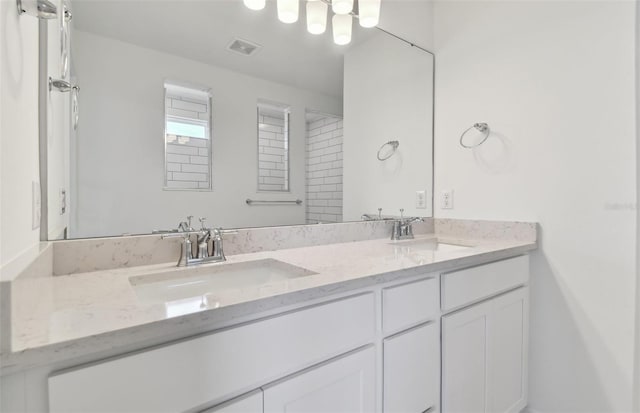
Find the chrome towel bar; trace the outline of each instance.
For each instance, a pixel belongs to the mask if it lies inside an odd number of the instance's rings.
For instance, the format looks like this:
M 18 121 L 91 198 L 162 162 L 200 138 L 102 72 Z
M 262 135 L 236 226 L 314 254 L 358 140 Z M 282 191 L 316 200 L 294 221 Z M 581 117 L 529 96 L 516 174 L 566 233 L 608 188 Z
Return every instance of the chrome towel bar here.
M 303 201 L 299 199 L 295 200 L 258 200 L 246 199 L 246 204 L 249 205 L 260 203 L 261 204 L 293 204 L 300 205 L 304 202 Z

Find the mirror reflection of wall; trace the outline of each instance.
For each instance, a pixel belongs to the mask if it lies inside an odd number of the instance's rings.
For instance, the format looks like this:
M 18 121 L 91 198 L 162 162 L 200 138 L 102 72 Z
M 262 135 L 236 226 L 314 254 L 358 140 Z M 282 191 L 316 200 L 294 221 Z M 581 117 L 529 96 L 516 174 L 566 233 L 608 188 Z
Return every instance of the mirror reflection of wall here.
M 237 1 L 145 0 L 70 0 L 73 9 L 70 76 L 81 87 L 80 124 L 70 135 L 70 143 L 49 152 L 49 170 L 67 170 L 70 176 L 68 221 L 49 219 L 49 239 L 140 234 L 173 229 L 187 215 L 207 218 L 210 225 L 232 228 L 341 222 L 360 219 L 361 214 L 375 212 L 384 199 L 385 213 L 410 208 L 417 188 L 431 192 L 431 117 L 423 115 L 434 99 L 430 89 L 422 87 L 409 97 L 403 95 L 411 91 L 403 80 L 383 72 L 384 79 L 375 79 L 366 63 L 350 72 L 347 83 L 343 82 L 345 60 L 367 62 L 366 53 L 397 61 L 401 68 L 418 67 L 411 75 L 420 76 L 420 84 L 432 81 L 434 60 L 389 50 L 408 47 L 405 42 L 384 42 L 384 51 L 367 40 L 388 34 L 354 25 L 351 43 L 343 46 L 334 45 L 331 35 L 309 35 L 304 20 L 285 26 L 276 17 L 275 2 L 256 14 Z M 405 161 L 402 174 L 421 177 L 422 181 L 395 186 L 393 176 L 386 174 L 383 188 L 375 183 L 376 178 L 369 170 L 370 147 L 379 146 L 382 137 L 374 119 L 403 119 L 402 123 L 384 121 L 384 139 L 391 125 L 404 150 L 415 151 L 421 162 Z M 61 184 L 52 179 L 48 188 L 50 211 L 58 207 Z M 233 49 L 240 39 L 255 46 L 249 56 Z M 422 142 L 420 146 L 411 146 L 403 135 Z M 270 104 L 272 113 L 257 114 L 256 103 L 262 112 Z M 420 110 L 400 109 L 399 104 L 413 105 Z M 343 112 L 343 98 L 349 101 L 349 113 Z M 392 9 L 396 3 L 383 3 L 383 11 Z M 55 117 L 69 115 L 52 109 Z M 245 204 L 246 199 L 268 201 Z M 362 86 L 346 84 L 365 80 Z M 49 33 L 49 42 L 60 36 Z M 430 209 L 416 211 L 430 216 Z
M 71 238 L 142 233 L 173 228 L 187 215 L 207 217 L 212 226 L 234 227 L 305 224 L 305 205 L 247 206 L 244 199 L 305 199 L 305 107 L 313 107 L 331 113 L 342 113 L 341 99 L 316 92 L 281 84 L 129 43 L 77 29 L 74 35 L 74 65 L 82 91 L 82 118 L 73 145 L 78 155 L 74 158 L 77 200 L 71 213 L 76 217 L 70 228 Z M 167 80 L 175 80 L 211 91 L 213 97 L 211 151 L 212 191 L 193 190 L 165 191 L 164 118 L 164 85 Z M 290 135 L 298 138 L 289 143 L 289 192 L 257 192 L 258 165 L 256 158 L 256 102 L 264 96 L 290 106 Z M 184 178 L 175 171 L 166 171 Z
M 432 216 L 433 158 L 433 99 L 425 99 L 425 96 L 433 96 L 433 70 L 434 60 L 432 55 L 384 33 L 377 33 L 345 56 L 345 80 L 344 103 L 345 125 L 345 208 L 344 215 L 346 220 L 355 220 L 364 213 L 376 215 L 377 208 L 382 208 L 382 215 L 399 216 L 401 207 L 406 216 Z M 393 156 L 381 161 L 376 157 L 382 145 L 390 141 L 398 141 L 399 145 Z M 418 192 L 425 194 L 429 201 L 420 204 L 416 201 Z

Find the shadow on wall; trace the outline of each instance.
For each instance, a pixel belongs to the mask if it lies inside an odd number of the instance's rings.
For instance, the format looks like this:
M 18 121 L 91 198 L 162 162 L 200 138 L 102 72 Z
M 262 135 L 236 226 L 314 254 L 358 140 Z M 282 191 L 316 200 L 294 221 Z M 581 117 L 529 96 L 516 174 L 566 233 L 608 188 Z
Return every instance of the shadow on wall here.
M 380 162 L 380 166 L 384 171 L 385 175 L 392 177 L 397 175 L 402 172 L 403 164 L 403 156 L 402 152 L 399 148 L 392 156 L 385 160 Z
M 617 412 L 616 406 L 625 405 L 624 401 L 612 401 L 608 395 L 615 393 L 611 389 L 630 386 L 629 379 L 624 377 L 621 366 L 615 364 L 615 358 L 608 350 L 577 300 L 573 297 L 570 290 L 562 281 L 562 277 L 549 261 L 544 253 L 544 245 L 531 255 L 531 332 L 546 331 L 544 336 L 530 335 L 529 399 L 535 401 L 545 400 L 547 404 L 532 404 L 526 409 L 530 412 Z M 609 370 L 605 373 L 598 370 L 593 361 L 594 358 L 606 361 L 599 364 L 609 366 Z M 571 395 L 581 394 L 582 401 L 574 400 Z M 609 377 L 605 383 L 599 377 Z M 588 410 L 575 406 L 589 406 Z M 534 381 L 537 377 L 545 380 Z M 589 343 L 589 348 L 585 347 L 584 343 Z M 539 241 L 541 232 L 539 227 Z
M 492 174 L 500 174 L 507 173 L 514 170 L 516 165 L 512 142 L 507 136 L 492 130 L 484 143 L 472 149 L 476 164 L 486 171 Z

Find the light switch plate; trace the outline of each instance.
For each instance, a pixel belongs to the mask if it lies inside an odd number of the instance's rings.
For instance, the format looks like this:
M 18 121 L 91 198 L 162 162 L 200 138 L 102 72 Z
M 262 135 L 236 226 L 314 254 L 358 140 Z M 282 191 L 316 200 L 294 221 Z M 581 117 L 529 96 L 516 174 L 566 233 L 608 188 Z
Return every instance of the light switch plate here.
M 40 186 L 38 182 L 32 180 L 32 230 L 36 230 L 36 229 L 40 228 L 41 212 L 41 201 Z
M 420 209 L 426 209 L 426 191 L 422 190 L 418 191 L 416 191 L 415 198 L 415 208 Z

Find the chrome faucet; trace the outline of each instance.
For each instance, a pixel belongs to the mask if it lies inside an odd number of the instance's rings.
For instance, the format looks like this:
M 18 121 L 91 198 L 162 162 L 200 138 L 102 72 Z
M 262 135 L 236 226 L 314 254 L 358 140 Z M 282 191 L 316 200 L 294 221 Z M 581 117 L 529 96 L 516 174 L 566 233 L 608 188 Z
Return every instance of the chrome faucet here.
M 361 215 L 361 220 L 366 221 L 380 221 L 390 219 L 388 218 L 383 218 L 382 215 L 382 208 L 378 208 L 378 213 L 377 217 L 372 216 L 374 215 L 368 214 L 366 213 Z
M 188 232 L 193 231 L 193 229 L 191 225 L 191 223 L 193 216 L 191 215 L 187 217 L 187 221 L 183 221 L 178 224 L 178 232 Z
M 221 257 L 221 260 L 223 261 L 227 260 L 224 254 L 223 243 L 223 239 L 222 235 L 224 231 L 222 228 L 214 228 L 213 231 L 213 255 L 216 256 Z M 227 233 L 231 233 L 228 230 Z
M 176 233 L 162 235 L 162 239 L 178 237 L 183 237 L 181 249 L 181 254 L 177 266 L 183 267 L 213 262 L 221 262 L 226 260 L 223 248 L 222 233 L 235 233 L 235 231 L 226 231 L 221 228 L 206 228 L 204 223 L 207 218 L 200 218 L 201 230 L 194 230 L 191 226 L 190 222 L 192 217 L 188 217 L 188 222 L 181 222 Z M 196 235 L 196 257 L 193 256 L 193 244 L 191 240 L 192 235 Z M 209 241 L 212 240 L 212 252 L 210 255 Z M 188 228 L 185 232 L 184 228 Z
M 422 222 L 425 220 L 420 217 L 416 217 L 404 218 L 404 209 L 400 209 L 400 219 L 395 221 L 394 222 L 391 237 L 392 240 L 414 239 L 412 225 L 415 222 Z

